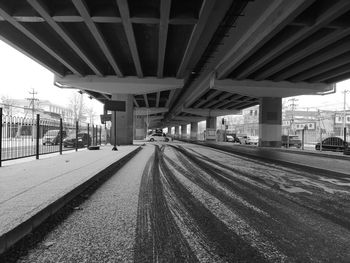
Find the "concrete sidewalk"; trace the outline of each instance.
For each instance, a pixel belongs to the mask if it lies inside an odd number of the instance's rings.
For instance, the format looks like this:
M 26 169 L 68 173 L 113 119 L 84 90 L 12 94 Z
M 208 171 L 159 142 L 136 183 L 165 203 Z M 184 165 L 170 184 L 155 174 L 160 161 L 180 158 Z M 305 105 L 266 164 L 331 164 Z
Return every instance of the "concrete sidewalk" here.
M 0 168 L 0 254 L 39 225 L 46 219 L 71 200 L 99 178 L 112 173 L 115 168 L 128 160 L 141 149 L 140 145 L 132 146 L 118 146 L 118 151 L 112 151 L 112 146 L 103 146 L 100 150 L 90 151 L 79 151 L 44 159 L 20 163 Z

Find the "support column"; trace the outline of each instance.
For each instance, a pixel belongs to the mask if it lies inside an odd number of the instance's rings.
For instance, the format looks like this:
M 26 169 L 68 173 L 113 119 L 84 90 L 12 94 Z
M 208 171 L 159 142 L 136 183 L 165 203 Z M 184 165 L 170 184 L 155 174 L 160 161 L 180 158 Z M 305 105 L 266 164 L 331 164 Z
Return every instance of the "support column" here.
M 209 129 L 207 128 L 212 129 L 217 129 L 217 117 L 207 117 L 206 120 L 206 128 Z
M 180 130 L 178 125 L 176 125 L 175 128 L 175 137 L 176 139 L 180 137 Z
M 266 147 L 281 147 L 282 120 L 282 98 L 272 98 L 266 97 L 264 98 L 260 98 L 259 121 L 259 146 Z
M 171 136 L 171 131 L 172 127 L 170 125 L 168 128 L 168 135 Z
M 217 136 L 216 132 L 217 126 L 217 117 L 207 117 L 206 119 L 206 123 L 205 140 L 208 141 L 217 141 Z
M 198 128 L 198 122 L 191 122 L 191 130 L 190 139 L 193 140 L 197 140 Z
M 133 118 L 135 118 L 134 133 L 134 139 L 137 140 L 141 140 L 145 139 L 147 131 L 145 119 L 145 116 L 137 115 Z
M 187 125 L 181 125 L 181 138 L 183 139 L 187 139 Z
M 125 102 L 125 111 L 117 111 L 115 115 L 114 111 L 112 114 L 111 141 L 112 146 L 115 140 L 114 123 L 117 119 L 117 145 L 128 145 L 133 144 L 133 96 L 126 94 L 112 94 L 112 101 L 116 101 Z

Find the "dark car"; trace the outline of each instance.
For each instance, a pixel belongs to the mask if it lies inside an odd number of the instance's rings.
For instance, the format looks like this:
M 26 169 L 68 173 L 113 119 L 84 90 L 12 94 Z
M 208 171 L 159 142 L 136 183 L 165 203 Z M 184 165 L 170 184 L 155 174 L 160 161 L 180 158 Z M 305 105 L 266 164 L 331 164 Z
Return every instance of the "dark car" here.
M 344 142 L 344 140 L 338 137 L 328 137 L 322 141 L 322 150 L 329 151 L 344 151 L 345 148 L 348 148 L 348 143 L 346 142 Z M 320 143 L 318 143 L 315 145 L 315 149 L 318 150 L 321 148 Z
M 63 140 L 63 143 L 64 147 L 75 147 L 82 148 L 88 145 L 91 145 L 91 136 L 87 133 L 78 133 L 78 137 L 77 135 L 78 140 L 77 141 L 76 139 L 76 135 L 75 133 L 71 133 L 67 138 Z M 78 141 L 78 145 L 76 145 L 76 142 Z
M 348 145 L 347 145 L 344 150 L 344 155 L 350 155 L 350 146 Z
M 58 145 L 60 142 L 61 134 L 60 130 L 49 130 L 44 134 L 43 139 L 43 145 Z M 62 137 L 63 139 L 67 137 L 67 135 L 66 131 L 62 131 Z
M 300 148 L 301 146 L 301 139 L 296 135 L 282 135 L 281 139 L 281 143 L 283 147 L 295 147 Z

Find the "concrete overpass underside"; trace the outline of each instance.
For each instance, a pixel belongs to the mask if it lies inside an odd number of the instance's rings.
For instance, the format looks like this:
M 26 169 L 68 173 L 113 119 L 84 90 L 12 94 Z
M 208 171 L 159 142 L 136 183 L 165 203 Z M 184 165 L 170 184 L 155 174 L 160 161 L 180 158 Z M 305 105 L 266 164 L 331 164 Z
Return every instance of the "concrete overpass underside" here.
M 350 2 L 346 0 L 266 0 L 262 1 L 234 0 L 154 0 L 150 1 L 136 0 L 34 0 L 20 1 L 0 0 L 0 38 L 39 63 L 55 74 L 55 84 L 60 87 L 80 89 L 103 103 L 124 94 L 131 95 L 134 112 L 139 108 L 148 108 L 154 113 L 150 115 L 157 124 L 166 127 L 179 122 L 183 123 L 190 117 L 196 118 L 206 116 L 207 110 L 234 113 L 245 108 L 265 102 L 278 107 L 278 98 L 304 94 L 326 94 L 334 91 L 334 83 L 350 78 Z M 155 108 L 167 109 L 156 112 Z M 269 119 L 271 114 L 260 119 Z

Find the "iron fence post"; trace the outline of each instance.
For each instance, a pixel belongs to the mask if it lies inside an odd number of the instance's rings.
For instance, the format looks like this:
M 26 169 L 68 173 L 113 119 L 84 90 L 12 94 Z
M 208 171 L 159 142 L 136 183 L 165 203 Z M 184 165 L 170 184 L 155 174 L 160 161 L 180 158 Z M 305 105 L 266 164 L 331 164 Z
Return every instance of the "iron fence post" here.
M 95 133 L 94 135 L 95 130 L 94 129 L 94 125 L 92 125 L 92 145 L 95 145 Z
M 95 129 L 95 145 L 98 145 L 98 127 L 96 124 Z
M 90 126 L 88 122 L 87 127 L 88 139 L 87 146 L 89 149 L 90 143 L 89 139 L 90 135 Z
M 3 111 L 1 107 L 0 108 L 0 168 L 2 165 L 2 111 Z
M 344 127 L 344 132 L 343 133 L 344 133 L 344 144 L 346 144 L 347 141 L 347 128 L 346 127 Z M 345 146 L 345 145 L 344 145 Z
M 40 131 L 39 127 L 40 123 L 40 114 L 37 114 L 36 125 L 36 159 L 39 159 L 39 143 Z
M 59 136 L 60 140 L 59 147 L 60 155 L 62 155 L 62 150 L 63 146 L 62 148 L 63 140 L 63 122 L 61 117 L 60 120 L 60 138 Z
M 78 132 L 79 126 L 78 125 L 78 121 L 76 121 L 76 145 L 75 150 L 78 151 Z
M 101 135 L 102 131 L 102 126 L 100 126 L 99 140 L 99 145 L 101 145 L 101 141 L 102 133 Z

